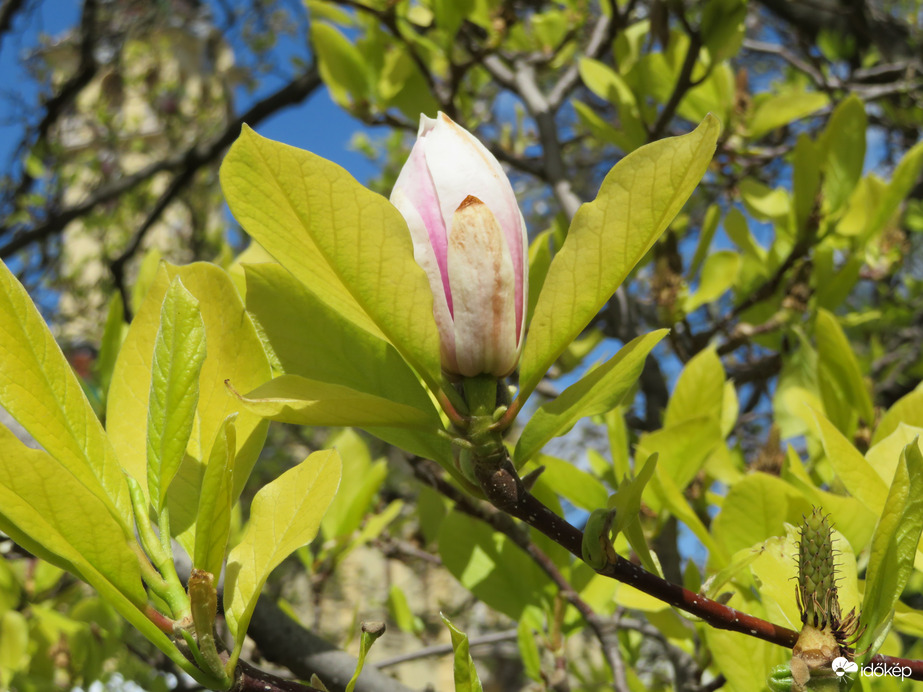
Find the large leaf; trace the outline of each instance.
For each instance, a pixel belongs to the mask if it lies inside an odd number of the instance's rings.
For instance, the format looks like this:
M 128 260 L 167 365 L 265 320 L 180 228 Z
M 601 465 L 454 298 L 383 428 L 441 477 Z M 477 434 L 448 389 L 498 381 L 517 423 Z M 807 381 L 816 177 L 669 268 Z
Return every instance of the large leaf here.
M 438 334 L 432 310 L 432 293 L 424 272 L 414 259 L 410 234 L 400 213 L 386 199 L 364 187 L 339 166 L 309 152 L 264 139 L 245 126 L 240 137 L 231 148 L 222 165 L 220 174 L 222 187 L 234 215 L 251 236 L 337 313 L 377 335 L 382 333 L 435 390 L 441 378 Z
M 279 367 L 287 374 L 337 384 L 419 409 L 432 421 L 430 431 L 442 426 L 441 420 L 429 396 L 417 377 L 391 344 L 341 317 L 279 264 L 246 265 L 247 306 L 274 354 Z M 451 455 L 448 442 L 431 434 L 408 429 L 374 428 L 371 432 L 390 443 L 444 464 L 451 464 Z
M 78 574 L 93 585 L 102 578 L 136 604 L 145 604 L 147 600 L 141 581 L 139 561 L 117 519 L 113 516 L 107 503 L 87 488 L 58 461 L 42 450 L 34 450 L 27 447 L 4 426 L 0 426 L 0 506 L 3 518 L 51 553 L 66 561 L 60 566 L 78 569 Z M 0 530 L 5 530 L 4 521 L 0 519 Z
M 177 276 L 172 282 L 163 300 L 160 325 L 157 332 L 153 354 L 151 384 L 147 424 L 148 487 L 153 508 L 158 516 L 166 498 L 167 490 L 183 459 L 192 430 L 199 393 L 198 380 L 206 353 L 205 328 L 199 309 L 199 304 Z
M 446 568 L 459 582 L 487 605 L 518 621 L 536 608 L 540 608 L 546 600 L 546 587 L 550 587 L 550 580 L 527 554 L 504 535 L 494 531 L 486 524 L 454 510 L 443 521 L 439 536 L 439 553 Z
M 873 538 L 867 571 L 865 593 L 861 610 L 863 622 L 868 628 L 859 643 L 860 651 L 870 646 L 870 654 L 875 652 L 889 630 L 893 607 L 901 594 L 913 569 L 915 555 L 923 527 L 923 456 L 915 439 L 903 451 Z
M 297 375 L 282 375 L 239 398 L 247 410 L 270 419 L 293 424 L 316 426 L 354 426 L 358 427 L 381 426 L 410 427 L 435 432 L 437 428 L 429 415 L 418 409 L 344 386 L 301 377 Z
M 876 514 L 880 513 L 888 493 L 888 486 L 865 458 L 824 415 L 815 412 L 814 416 L 826 456 L 848 491 L 872 512 Z
M 233 497 L 238 497 L 263 446 L 268 424 L 264 419 L 245 410 L 224 384 L 226 379 L 240 391 L 248 391 L 269 380 L 271 373 L 264 348 L 232 282 L 224 271 L 214 264 L 197 263 L 181 267 L 163 264 L 131 326 L 117 361 L 107 407 L 107 426 L 110 438 L 124 467 L 147 491 L 146 449 L 139 443 L 138 430 L 145 430 L 153 353 L 163 299 L 173 278 L 180 277 L 185 287 L 199 302 L 208 348 L 198 381 L 199 397 L 196 413 L 197 417 L 183 462 L 168 491 L 171 527 L 185 549 L 192 555 L 194 540 L 194 527 L 203 473 L 213 445 L 226 418 L 237 412 Z
M 79 576 L 93 587 L 126 619 L 180 668 L 204 685 L 213 686 L 218 683 L 200 671 L 184 657 L 170 639 L 146 616 L 147 597 L 141 582 L 138 556 L 123 533 L 118 518 L 112 516 L 106 503 L 87 489 L 61 464 L 43 451 L 28 449 L 4 427 L 0 426 L 0 516 L 0 529 L 27 550 Z
M 723 503 L 721 511 L 715 518 L 712 527 L 713 536 L 726 547 L 729 555 L 762 542 L 772 536 L 784 535 L 786 522 L 796 524 L 800 522 L 803 515 L 810 513 L 811 504 L 801 493 L 781 479 L 758 471 L 745 477 L 731 488 Z
M 569 431 L 575 423 L 584 417 L 603 414 L 617 406 L 637 381 L 649 353 L 666 334 L 668 330 L 660 330 L 638 337 L 627 344 L 607 362 L 591 371 L 576 383 L 570 386 L 555 399 L 541 406 L 532 416 L 524 428 L 516 446 L 514 457 L 517 467 L 529 459 L 550 440 Z
M 80 483 L 103 503 L 120 524 L 122 535 L 132 535 L 133 521 L 127 487 L 114 452 L 74 373 L 25 290 L 16 280 L 4 264 L 0 263 L 0 361 L 0 403 L 36 440 L 52 456 Z M 133 444 L 140 448 L 138 430 L 144 430 L 143 423 L 134 430 Z
M 252 613 L 266 580 L 273 569 L 298 548 L 314 539 L 323 516 L 337 491 L 341 474 L 341 462 L 336 450 L 326 450 L 313 453 L 299 465 L 289 470 L 258 491 L 251 506 L 250 518 L 241 542 L 230 552 L 226 571 L 224 595 L 225 615 L 228 626 L 235 640 L 234 659 L 239 654 Z
M 527 398 L 555 360 L 587 325 L 667 227 L 682 207 L 704 174 L 713 155 L 720 127 L 716 119 L 709 115 L 695 131 L 685 136 L 665 139 L 642 147 L 622 159 L 605 178 L 596 199 L 580 208 L 574 218 L 563 246 L 553 260 L 537 303 L 522 357 L 520 388 L 520 400 Z

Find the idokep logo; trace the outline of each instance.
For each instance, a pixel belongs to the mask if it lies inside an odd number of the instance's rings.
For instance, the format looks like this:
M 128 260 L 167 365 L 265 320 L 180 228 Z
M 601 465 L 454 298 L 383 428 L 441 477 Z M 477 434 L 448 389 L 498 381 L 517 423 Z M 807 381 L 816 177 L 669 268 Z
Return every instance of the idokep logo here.
M 831 664 L 833 670 L 838 677 L 842 677 L 846 673 L 856 672 L 859 669 L 858 664 L 853 661 L 849 661 L 844 657 L 837 657 Z
M 845 657 L 838 657 L 832 661 L 831 666 L 834 673 L 839 677 L 841 677 L 848 673 L 860 672 L 861 675 L 871 677 L 879 677 L 883 676 L 900 677 L 902 680 L 910 676 L 911 672 L 910 667 L 904 666 L 891 666 L 881 663 L 876 663 L 867 665 L 860 668 L 856 662 L 847 660 Z

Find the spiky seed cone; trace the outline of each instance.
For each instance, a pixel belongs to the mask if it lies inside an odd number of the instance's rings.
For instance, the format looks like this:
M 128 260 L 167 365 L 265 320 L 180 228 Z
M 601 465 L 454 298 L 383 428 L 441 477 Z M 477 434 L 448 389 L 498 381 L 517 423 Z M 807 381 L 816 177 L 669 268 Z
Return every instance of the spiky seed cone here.
M 820 629 L 839 623 L 840 613 L 835 580 L 836 576 L 831 527 L 828 519 L 818 508 L 814 508 L 810 516 L 806 517 L 802 527 L 799 545 L 799 560 L 798 593 L 803 624 L 809 624 Z

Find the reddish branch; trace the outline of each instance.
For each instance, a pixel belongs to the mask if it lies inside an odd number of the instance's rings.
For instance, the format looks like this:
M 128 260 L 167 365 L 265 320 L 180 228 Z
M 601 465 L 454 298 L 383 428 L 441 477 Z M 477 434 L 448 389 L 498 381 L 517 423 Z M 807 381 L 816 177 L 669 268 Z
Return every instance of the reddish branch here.
M 619 556 L 598 572 L 630 586 L 697 617 L 712 627 L 738 632 L 789 648 L 793 648 L 798 636 L 796 632 L 742 612 L 665 580 L 630 562 Z M 582 559 L 583 533 L 528 492 L 512 465 L 507 461 L 504 467 L 482 480 L 481 485 L 489 501 L 497 508 L 533 527 L 566 549 L 576 557 Z M 870 662 L 910 668 L 910 679 L 923 680 L 923 662 L 880 655 L 875 655 Z M 456 489 L 430 473 L 418 471 L 416 475 L 457 501 L 461 498 L 460 509 L 470 506 L 470 501 Z M 490 521 L 496 529 L 498 523 Z

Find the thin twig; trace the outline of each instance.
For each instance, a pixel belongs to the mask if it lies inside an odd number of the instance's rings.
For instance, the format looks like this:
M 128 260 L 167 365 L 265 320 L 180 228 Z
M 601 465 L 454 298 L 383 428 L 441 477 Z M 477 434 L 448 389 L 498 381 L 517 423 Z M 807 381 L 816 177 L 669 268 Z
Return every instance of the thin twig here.
M 452 644 L 438 644 L 422 648 L 415 651 L 399 655 L 370 664 L 379 669 L 391 667 L 424 658 L 447 655 L 454 651 Z M 485 645 L 515 640 L 518 635 L 518 630 L 512 629 L 469 638 L 468 642 L 469 648 Z

